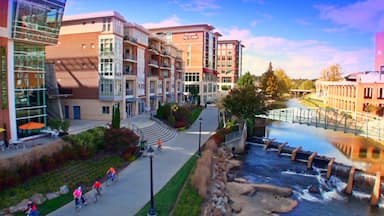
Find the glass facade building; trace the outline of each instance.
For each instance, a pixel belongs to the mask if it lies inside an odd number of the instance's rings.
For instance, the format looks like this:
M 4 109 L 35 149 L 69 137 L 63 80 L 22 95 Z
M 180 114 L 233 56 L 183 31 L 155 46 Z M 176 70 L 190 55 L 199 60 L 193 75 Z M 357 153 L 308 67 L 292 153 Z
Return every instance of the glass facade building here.
M 12 37 L 14 41 L 13 47 L 14 75 L 15 116 L 17 133 L 17 137 L 20 138 L 33 135 L 39 132 L 38 130 L 20 130 L 18 126 L 31 122 L 37 122 L 47 124 L 47 99 L 45 81 L 45 45 L 55 45 L 57 42 L 66 0 L 13 0 L 12 22 L 11 20 Z

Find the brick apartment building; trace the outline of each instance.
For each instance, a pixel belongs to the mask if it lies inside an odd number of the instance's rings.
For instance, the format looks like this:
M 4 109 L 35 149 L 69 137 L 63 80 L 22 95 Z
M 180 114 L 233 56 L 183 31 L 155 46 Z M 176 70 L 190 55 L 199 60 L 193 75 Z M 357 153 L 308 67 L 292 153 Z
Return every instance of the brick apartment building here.
M 56 44 L 61 25 L 62 18 L 66 0 L 1 0 L 0 5 L 0 63 L 1 73 L 0 78 L 1 82 L 0 99 L 0 127 L 5 129 L 5 133 L 1 133 L 1 141 L 6 134 L 8 140 L 13 141 L 25 137 L 34 135 L 39 132 L 35 130 L 21 130 L 19 127 L 24 124 L 31 122 L 40 123 L 46 125 L 47 121 L 47 111 L 46 90 L 45 81 L 46 77 L 45 62 L 45 46 Z
M 183 63 L 181 57 L 181 51 L 174 46 L 153 35 L 143 27 L 134 23 L 127 22 L 122 15 L 114 11 L 101 12 L 64 17 L 59 37 L 59 42 L 57 46 L 47 48 L 47 61 L 52 64 L 58 89 L 57 95 L 64 107 L 64 118 L 75 119 L 102 120 L 110 120 L 112 113 L 112 105 L 119 104 L 121 111 L 121 119 L 137 115 L 146 111 L 157 109 L 158 103 L 169 102 L 182 103 L 182 91 Z
M 218 39 L 221 35 L 214 31 L 214 27 L 207 24 L 198 24 L 194 25 L 186 25 L 169 27 L 153 28 L 149 29 L 149 31 L 165 40 L 166 42 L 171 43 L 179 48 L 183 51 L 182 59 L 184 60 L 185 66 L 184 91 L 186 98 L 190 98 L 189 92 L 194 91 L 191 89 L 197 89 L 201 99 L 201 103 L 214 100 L 217 95 L 217 78 L 218 70 L 217 72 L 218 49 Z
M 331 107 L 353 113 L 366 112 L 372 112 L 381 116 L 384 114 L 384 39 L 384 32 L 376 33 L 375 65 L 375 71 L 369 71 L 354 73 L 346 76 L 344 80 L 335 82 L 318 80 L 316 83 L 316 95 L 323 100 L 323 102 Z
M 235 40 L 218 40 L 218 47 L 219 48 L 218 53 L 218 91 L 227 90 L 234 88 L 239 78 L 242 74 L 242 50 L 245 46 L 241 44 L 241 41 Z

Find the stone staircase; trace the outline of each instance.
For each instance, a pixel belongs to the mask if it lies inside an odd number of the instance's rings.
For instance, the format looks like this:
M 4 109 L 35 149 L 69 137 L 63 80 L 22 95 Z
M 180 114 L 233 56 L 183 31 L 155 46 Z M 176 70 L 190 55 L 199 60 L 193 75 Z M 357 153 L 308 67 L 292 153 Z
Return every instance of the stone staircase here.
M 147 144 L 150 145 L 156 145 L 159 138 L 161 139 L 163 143 L 168 141 L 172 139 L 176 136 L 177 132 L 174 130 L 168 128 L 156 122 L 155 123 L 149 126 L 141 128 L 140 129 L 143 135 L 143 140 L 147 140 Z

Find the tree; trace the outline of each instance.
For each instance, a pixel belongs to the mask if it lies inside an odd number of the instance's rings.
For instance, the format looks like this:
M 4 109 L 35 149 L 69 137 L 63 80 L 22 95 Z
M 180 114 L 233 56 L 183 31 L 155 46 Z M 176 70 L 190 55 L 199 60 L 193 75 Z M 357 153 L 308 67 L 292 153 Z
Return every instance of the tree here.
M 228 95 L 224 98 L 223 102 L 224 108 L 232 114 L 236 116 L 240 119 L 244 120 L 248 118 L 253 119 L 255 114 L 261 114 L 265 112 L 266 108 L 264 98 L 264 96 L 256 91 L 256 86 L 246 86 L 244 87 L 232 89 Z
M 266 93 L 264 94 L 272 96 L 272 98 L 276 98 L 278 95 L 278 80 L 274 73 L 272 66 L 272 64 L 270 61 L 268 69 L 265 73 L 262 74 L 261 79 L 261 89 Z
M 192 101 L 195 102 L 199 95 L 199 87 L 196 85 L 190 85 L 189 87 L 190 93 L 192 96 Z
M 280 94 L 288 93 L 289 91 L 292 87 L 292 80 L 288 77 L 283 69 L 279 68 L 274 73 L 278 80 L 278 90 Z
M 115 104 L 113 107 L 112 116 L 112 123 L 111 127 L 117 129 L 121 128 L 120 127 L 120 113 L 119 104 Z
M 306 80 L 304 81 L 300 84 L 298 88 L 301 89 L 309 90 L 314 89 L 314 82 L 311 80 Z
M 321 75 L 320 79 L 322 80 L 329 81 L 338 81 L 343 79 L 341 70 L 341 66 L 339 64 L 335 64 L 323 69 L 322 68 Z
M 240 87 L 251 86 L 249 85 L 254 86 L 256 80 L 256 76 L 255 75 L 251 75 L 249 71 L 246 73 L 242 76 L 241 76 L 237 82 L 237 85 Z

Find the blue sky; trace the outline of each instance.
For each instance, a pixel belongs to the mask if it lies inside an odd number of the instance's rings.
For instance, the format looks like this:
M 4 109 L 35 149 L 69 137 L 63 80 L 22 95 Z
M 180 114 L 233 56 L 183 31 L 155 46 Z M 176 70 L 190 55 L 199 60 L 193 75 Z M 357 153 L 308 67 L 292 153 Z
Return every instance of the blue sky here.
M 237 39 L 242 41 L 245 46 L 243 61 L 244 66 L 243 71 L 249 71 L 254 74 L 259 75 L 267 69 L 270 60 L 275 68 L 283 68 L 291 78 L 317 78 L 323 68 L 336 63 L 341 65 L 344 74 L 360 71 L 373 70 L 374 64 L 374 44 L 375 32 L 384 31 L 384 0 L 264 0 L 143 0 L 68 0 L 64 15 L 70 15 L 100 11 L 111 10 L 119 11 L 128 21 L 137 23 L 148 27 L 205 23 L 215 26 L 217 31 L 223 35 L 222 39 Z

